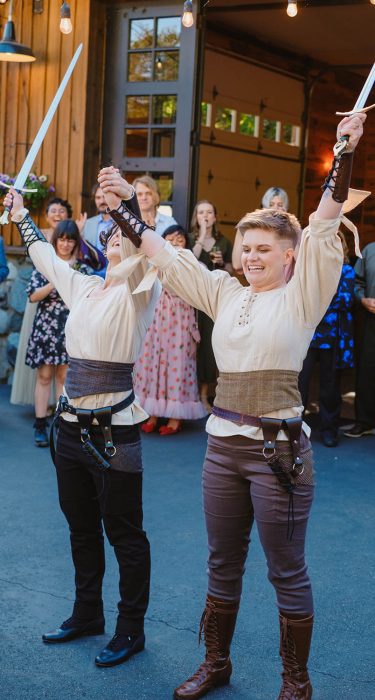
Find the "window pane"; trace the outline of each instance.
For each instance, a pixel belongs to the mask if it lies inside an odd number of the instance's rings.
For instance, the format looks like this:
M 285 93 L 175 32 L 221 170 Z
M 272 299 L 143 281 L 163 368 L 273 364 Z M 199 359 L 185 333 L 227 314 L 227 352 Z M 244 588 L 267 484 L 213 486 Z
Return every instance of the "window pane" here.
M 280 129 L 281 125 L 279 121 L 273 120 L 263 119 L 263 138 L 274 141 L 280 141 Z
M 168 52 L 159 52 L 155 56 L 155 66 L 154 79 L 158 81 L 172 81 L 178 80 L 179 66 L 179 51 L 170 51 Z
M 167 202 L 172 200 L 173 188 L 173 173 L 162 173 L 154 172 L 149 174 L 156 180 L 160 197 L 161 202 Z
M 218 107 L 216 112 L 215 127 L 220 130 L 231 132 L 235 132 L 236 128 L 236 111 L 228 108 L 222 108 Z
M 171 124 L 176 122 L 177 95 L 157 95 L 153 97 L 153 114 L 152 119 L 153 123 L 160 124 Z
M 149 96 L 130 96 L 126 98 L 126 109 L 125 122 L 129 124 L 144 124 L 149 122 Z
M 294 146 L 299 146 L 300 142 L 300 127 L 295 125 L 289 124 L 283 124 L 283 141 L 288 144 Z
M 152 129 L 152 157 L 174 157 L 174 147 L 175 129 Z
M 169 18 L 159 18 L 157 21 L 157 47 L 172 47 L 179 46 L 181 27 L 181 17 L 171 17 Z
M 124 155 L 128 157 L 148 157 L 148 129 L 125 129 L 125 138 Z
M 131 20 L 130 25 L 130 39 L 129 48 L 133 49 L 137 49 L 151 47 L 153 46 L 154 30 L 154 19 L 138 19 L 136 20 Z
M 201 105 L 201 122 L 202 126 L 209 127 L 211 126 L 212 114 L 212 105 L 208 103 L 202 102 Z
M 249 136 L 258 137 L 259 133 L 259 117 L 255 115 L 240 113 L 239 129 L 240 133 Z
M 132 82 L 145 81 L 150 81 L 152 78 L 152 53 L 150 52 L 148 53 L 141 53 L 129 54 L 128 80 Z

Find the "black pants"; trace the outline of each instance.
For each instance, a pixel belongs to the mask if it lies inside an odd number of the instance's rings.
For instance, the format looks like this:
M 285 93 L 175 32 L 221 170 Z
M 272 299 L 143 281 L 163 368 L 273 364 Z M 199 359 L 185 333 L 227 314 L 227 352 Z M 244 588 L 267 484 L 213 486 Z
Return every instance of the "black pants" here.
M 356 421 L 375 427 L 375 315 L 366 312 L 366 317 L 357 374 L 356 391 Z
M 323 349 L 310 347 L 304 362 L 302 370 L 299 376 L 299 387 L 304 407 L 307 408 L 308 402 L 309 386 L 315 363 L 319 360 L 319 375 L 320 379 L 319 384 L 319 400 L 320 422 L 320 431 L 328 431 L 338 432 L 341 405 L 342 401 L 340 384 L 341 376 L 340 370 L 336 369 L 335 349 Z
M 118 561 L 120 578 L 119 584 L 120 596 L 116 634 L 137 634 L 143 630 L 143 622 L 149 599 L 150 567 L 150 549 L 148 540 L 142 526 L 142 471 L 139 430 L 138 426 L 113 426 L 112 432 L 117 452 L 110 469 L 105 472 L 101 471 L 82 448 L 78 424 L 59 420 L 56 455 L 56 466 L 60 505 L 69 525 L 72 555 L 75 571 L 76 594 L 73 614 L 83 620 L 94 619 L 102 614 L 102 583 L 105 567 L 104 544 L 102 524 Z M 103 439 L 99 428 L 94 428 L 90 431 L 94 445 L 103 450 Z

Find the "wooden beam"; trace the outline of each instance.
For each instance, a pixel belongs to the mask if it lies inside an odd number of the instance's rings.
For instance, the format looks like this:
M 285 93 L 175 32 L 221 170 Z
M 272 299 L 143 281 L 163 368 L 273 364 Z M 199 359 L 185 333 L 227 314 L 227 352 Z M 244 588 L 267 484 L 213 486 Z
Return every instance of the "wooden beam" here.
M 232 5 L 228 2 L 228 4 L 220 6 L 216 6 L 210 3 L 207 5 L 206 10 L 209 15 L 219 13 L 255 12 L 263 11 L 286 10 L 287 6 L 287 0 L 282 1 L 284 2 L 259 2 L 251 4 L 247 3 L 246 4 Z M 302 11 L 321 8 L 323 7 L 363 5 L 369 5 L 369 0 L 313 0 L 307 5 L 299 0 L 299 6 Z

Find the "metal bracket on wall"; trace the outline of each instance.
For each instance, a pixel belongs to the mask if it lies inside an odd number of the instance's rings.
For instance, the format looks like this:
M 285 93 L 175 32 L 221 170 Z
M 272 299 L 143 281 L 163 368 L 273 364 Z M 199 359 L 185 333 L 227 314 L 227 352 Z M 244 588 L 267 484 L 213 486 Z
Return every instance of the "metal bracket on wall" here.
M 207 175 L 207 178 L 208 184 L 212 184 L 211 183 L 214 178 L 214 175 L 211 170 L 210 168 Z
M 258 177 L 256 177 L 255 182 L 255 189 L 258 190 L 262 183 L 261 182 Z
M 32 10 L 33 14 L 42 14 L 44 10 L 44 0 L 33 0 L 32 6 Z
M 212 89 L 212 98 L 214 101 L 219 94 L 219 91 L 217 89 L 215 85 L 214 85 Z

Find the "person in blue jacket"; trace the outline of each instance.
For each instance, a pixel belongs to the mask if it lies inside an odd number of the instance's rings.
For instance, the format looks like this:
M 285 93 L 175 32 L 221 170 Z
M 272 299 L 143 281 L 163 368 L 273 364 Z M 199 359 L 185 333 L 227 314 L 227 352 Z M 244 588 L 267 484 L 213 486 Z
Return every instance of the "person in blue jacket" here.
M 6 279 L 9 274 L 9 270 L 6 259 L 4 245 L 2 237 L 0 235 L 0 282 L 2 282 Z
M 355 274 L 354 270 L 348 262 L 348 250 L 343 233 L 338 232 L 343 242 L 344 260 L 342 272 L 337 291 L 325 315 L 317 327 L 312 340 L 299 377 L 299 386 L 304 407 L 308 405 L 309 386 L 315 363 L 319 361 L 320 371 L 319 404 L 320 431 L 323 444 L 327 447 L 335 447 L 338 443 L 338 433 L 341 405 L 341 369 L 353 367 L 354 363 L 354 351 L 353 318 L 351 311 L 354 303 L 354 288 Z

